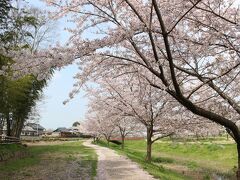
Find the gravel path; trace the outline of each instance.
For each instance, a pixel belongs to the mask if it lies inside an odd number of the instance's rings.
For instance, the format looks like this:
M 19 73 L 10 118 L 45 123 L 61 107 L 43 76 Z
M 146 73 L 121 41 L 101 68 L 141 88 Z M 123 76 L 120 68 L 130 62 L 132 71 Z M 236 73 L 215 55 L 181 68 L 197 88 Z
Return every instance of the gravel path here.
M 84 145 L 95 149 L 98 156 L 98 162 L 97 175 L 96 180 L 154 180 L 154 178 L 146 172 L 141 169 L 137 164 L 133 162 L 129 159 L 124 156 L 119 155 L 111 149 L 92 144 L 90 140 L 87 141 L 82 144 Z

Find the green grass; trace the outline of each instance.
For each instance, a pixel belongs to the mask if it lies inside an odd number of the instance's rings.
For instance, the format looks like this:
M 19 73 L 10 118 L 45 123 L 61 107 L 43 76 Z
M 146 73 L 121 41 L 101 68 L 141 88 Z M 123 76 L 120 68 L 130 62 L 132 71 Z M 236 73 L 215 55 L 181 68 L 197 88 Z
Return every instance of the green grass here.
M 23 146 L 19 144 L 0 144 L 0 155 L 9 154 L 11 154 L 17 152 L 25 152 L 26 150 L 27 149 Z
M 3 164 L 0 164 L 0 174 L 3 173 L 10 173 L 10 174 L 14 172 L 23 170 L 25 168 L 36 166 L 43 160 L 43 157 L 50 159 L 52 158 L 59 158 L 64 160 L 68 162 L 68 161 L 72 161 L 76 159 L 76 157 L 80 157 L 82 165 L 85 166 L 91 166 L 91 175 L 92 179 L 96 174 L 97 162 L 97 156 L 94 150 L 90 148 L 86 147 L 82 145 L 82 141 L 79 141 L 75 142 L 67 142 L 63 144 L 54 145 L 50 145 L 32 146 L 26 148 L 29 153 L 29 156 L 25 158 L 11 160 Z M 1 147 L 0 152 L 14 151 L 19 150 L 20 147 L 18 147 L 14 145 L 9 145 L 9 146 L 3 149 Z M 55 155 L 59 155 L 57 156 L 55 157 Z
M 196 136 L 190 137 L 184 137 L 186 138 L 178 137 L 167 137 L 161 140 L 161 142 L 167 141 L 167 142 L 171 141 L 180 142 L 206 142 L 210 143 L 208 142 L 224 141 L 230 141 L 232 140 L 231 137 L 230 137 L 225 134 L 221 136 L 216 136 L 202 137 L 196 138 Z
M 29 155 L 29 153 L 28 148 L 24 147 L 23 145 L 17 144 L 6 144 L 2 145 L 4 144 L 0 145 L 0 159 L 5 161 L 13 159 L 17 159 L 19 157 L 25 157 Z M 0 166 L 0 169 L 4 167 Z M 15 168 L 13 167 L 12 167 L 13 169 Z
M 125 146 L 125 150 L 121 152 L 120 146 L 110 143 L 110 147 L 120 153 L 126 154 L 129 158 L 138 163 L 151 174 L 162 179 L 196 179 L 196 175 L 197 173 L 201 175 L 203 179 L 210 179 L 214 175 L 223 176 L 230 179 L 234 176 L 234 170 L 237 163 L 237 158 L 236 145 L 231 143 L 227 144 L 225 143 L 223 144 L 219 143 L 219 139 L 214 144 L 214 140 L 208 141 L 206 139 L 199 142 L 174 142 L 167 140 L 160 141 L 153 144 L 152 151 L 152 163 L 147 163 L 144 161 L 146 154 L 146 140 L 127 140 Z M 188 174 L 186 173 L 182 173 L 181 170 L 177 170 L 175 169 L 180 166 L 181 167 L 187 168 Z M 101 141 L 99 145 L 106 146 L 106 143 Z
M 199 143 L 174 143 L 168 142 L 170 143 L 157 143 L 153 145 L 153 155 L 160 156 L 162 152 L 162 154 L 168 157 L 172 156 L 176 156 L 180 157 L 179 160 L 184 159 L 188 160 L 193 161 L 198 164 L 198 166 L 206 167 L 208 168 L 226 172 L 232 169 L 237 163 L 237 158 L 236 145 L 234 144 L 217 144 L 213 143 L 209 144 Z
M 110 143 L 110 148 L 111 148 L 117 151 L 118 153 L 127 155 L 128 157 L 139 164 L 143 169 L 147 171 L 152 175 L 157 178 L 159 178 L 162 180 L 186 180 L 190 179 L 190 178 L 181 174 L 167 169 L 160 165 L 156 165 L 155 163 L 147 163 L 145 160 L 145 153 L 141 151 L 135 150 L 140 147 L 141 149 L 141 146 L 134 146 L 134 149 L 129 148 L 129 144 L 131 144 L 133 142 L 139 144 L 140 141 L 127 141 L 127 144 L 124 151 L 122 151 L 118 145 Z M 107 143 L 103 141 L 99 141 L 99 145 L 107 147 Z M 173 161 L 167 158 L 162 158 L 161 161 Z M 161 159 L 156 158 L 153 160 L 158 161 Z

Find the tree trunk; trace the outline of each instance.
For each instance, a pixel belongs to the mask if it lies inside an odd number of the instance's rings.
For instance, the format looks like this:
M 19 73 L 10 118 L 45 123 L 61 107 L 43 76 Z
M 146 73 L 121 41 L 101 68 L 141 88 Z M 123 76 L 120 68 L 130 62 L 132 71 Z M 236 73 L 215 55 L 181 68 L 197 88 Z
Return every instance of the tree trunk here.
M 19 122 L 15 136 L 15 137 L 20 138 L 21 133 L 24 125 L 24 119 L 20 119 Z
M 124 145 L 125 142 L 125 137 L 122 133 L 121 138 L 121 143 L 122 141 L 121 147 L 122 151 L 124 148 L 125 143 Z
M 109 148 L 110 138 L 106 138 L 107 142 L 107 145 Z
M 19 129 L 20 118 L 16 118 L 15 116 L 13 123 L 12 124 L 11 132 L 11 136 L 16 137 L 17 137 L 18 127 Z
M 3 135 L 3 131 L 4 123 L 4 118 L 5 117 L 1 116 L 0 121 L 0 135 Z
M 152 133 L 152 128 L 151 127 L 149 128 L 148 126 L 147 131 L 147 153 L 146 160 L 147 162 L 151 162 L 152 158 L 152 154 L 151 156 L 152 152 L 152 139 L 151 141 Z
M 238 143 L 237 144 L 238 159 L 238 165 L 236 174 L 237 180 L 240 180 L 240 144 Z
M 10 118 L 9 113 L 6 113 L 6 119 L 7 127 L 7 131 L 6 135 L 9 136 L 11 135 L 11 129 Z
M 14 124 L 12 124 L 11 136 L 15 137 L 16 135 L 18 124 L 18 120 L 15 120 Z
M 197 142 L 199 139 L 198 132 L 197 134 L 196 132 L 196 136 Z

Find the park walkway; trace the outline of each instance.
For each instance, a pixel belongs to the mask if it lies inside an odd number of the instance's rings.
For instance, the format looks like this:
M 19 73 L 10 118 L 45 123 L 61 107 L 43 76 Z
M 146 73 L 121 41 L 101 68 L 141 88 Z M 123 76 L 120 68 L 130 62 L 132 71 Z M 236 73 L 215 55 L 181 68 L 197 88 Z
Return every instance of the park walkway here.
M 90 147 L 95 149 L 98 156 L 98 162 L 97 175 L 96 180 L 154 180 L 154 178 L 146 172 L 141 169 L 137 164 L 133 162 L 129 159 L 124 156 L 119 155 L 114 151 L 108 148 L 102 147 L 97 145 L 91 144 L 91 140 L 88 140 L 83 143 L 84 146 Z

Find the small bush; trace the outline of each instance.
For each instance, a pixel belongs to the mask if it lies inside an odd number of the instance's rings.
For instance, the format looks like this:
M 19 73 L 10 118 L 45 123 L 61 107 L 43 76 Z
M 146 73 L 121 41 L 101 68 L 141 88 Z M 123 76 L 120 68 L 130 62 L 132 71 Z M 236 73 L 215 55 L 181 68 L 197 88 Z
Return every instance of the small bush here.
M 162 157 L 158 157 L 156 158 L 152 158 L 152 161 L 156 163 L 172 163 L 175 161 L 173 159 L 169 158 Z
M 123 143 L 117 140 L 110 140 L 110 142 L 115 144 L 120 145 Z

